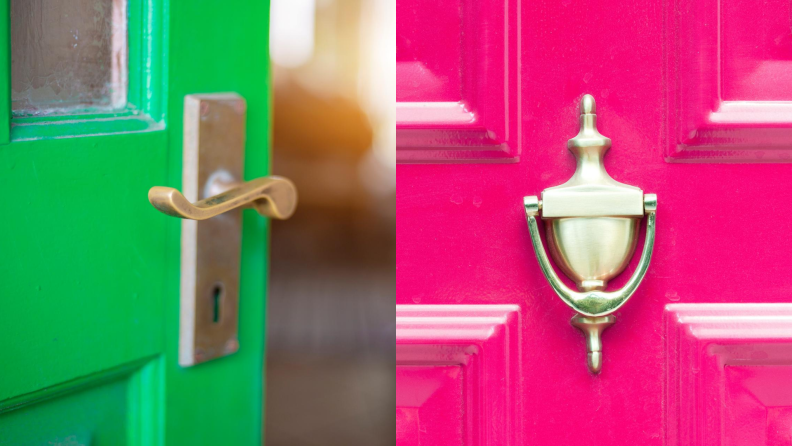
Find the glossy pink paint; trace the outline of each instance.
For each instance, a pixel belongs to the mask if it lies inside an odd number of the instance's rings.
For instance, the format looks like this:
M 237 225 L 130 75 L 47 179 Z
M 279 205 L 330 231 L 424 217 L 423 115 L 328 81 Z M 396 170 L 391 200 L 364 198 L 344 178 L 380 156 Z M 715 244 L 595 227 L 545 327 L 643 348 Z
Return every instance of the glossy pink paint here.
M 666 341 L 668 445 L 792 445 L 792 304 L 671 304 L 666 307 L 667 337 Z
M 505 162 L 516 161 L 519 153 L 519 135 L 520 79 L 519 64 L 520 42 L 515 31 L 519 29 L 519 2 L 506 0 L 398 0 L 397 5 L 397 59 L 396 63 L 397 97 L 396 111 L 397 143 L 397 159 L 401 162 L 460 161 Z
M 665 20 L 669 25 L 665 31 L 668 84 L 665 92 L 669 106 L 666 116 L 669 140 L 667 157 L 672 161 L 701 162 L 792 162 L 792 47 L 792 35 L 789 24 L 792 8 L 791 2 L 779 1 L 760 3 L 749 1 L 689 0 L 675 0 L 667 10 Z
M 485 444 L 500 445 L 519 444 L 518 431 L 514 427 L 517 422 L 516 398 L 511 392 L 519 378 L 520 352 L 518 339 L 519 327 L 519 307 L 515 305 L 397 305 L 396 322 L 396 377 L 397 397 L 396 434 L 397 446 L 439 446 L 455 444 Z
M 749 318 L 770 319 L 755 303 L 776 304 L 791 302 L 792 202 L 792 165 L 778 163 L 792 158 L 792 113 L 788 112 L 791 88 L 784 88 L 789 71 L 789 2 L 769 2 L 690 0 L 632 2 L 608 0 L 473 1 L 441 2 L 458 15 L 460 26 L 439 19 L 435 25 L 405 30 L 400 17 L 425 7 L 423 0 L 398 0 L 398 52 L 405 36 L 427 47 L 420 61 L 427 68 L 455 42 L 463 42 L 460 54 L 504 55 L 517 48 L 515 67 L 478 59 L 473 65 L 459 58 L 460 86 L 477 66 L 519 83 L 503 100 L 516 110 L 497 108 L 503 121 L 518 124 L 508 157 L 495 158 L 478 149 L 473 138 L 448 145 L 446 127 L 398 103 L 398 159 L 411 162 L 447 162 L 439 165 L 399 164 L 397 171 L 397 303 L 402 306 L 518 305 L 517 345 L 512 349 L 519 376 L 509 379 L 514 437 L 495 443 L 482 438 L 462 444 L 632 445 L 689 444 L 789 444 L 792 434 L 792 402 L 781 389 L 788 388 L 792 357 L 784 355 L 787 336 Z M 604 368 L 598 377 L 587 372 L 583 336 L 568 323 L 573 313 L 549 288 L 533 255 L 521 199 L 568 180 L 576 165 L 565 144 L 578 131 L 578 101 L 585 92 L 597 98 L 599 130 L 614 141 L 604 165 L 615 179 L 658 195 L 657 234 L 654 256 L 646 278 L 632 299 L 616 314 L 618 322 L 604 333 Z M 721 332 L 735 331 L 731 338 L 699 340 L 690 334 L 696 325 L 672 322 L 688 311 L 705 316 L 723 310 L 702 304 L 730 304 Z M 422 96 L 399 76 L 396 83 L 400 102 L 451 102 Z M 496 23 L 468 13 L 476 3 L 507 14 Z M 717 355 L 713 349 L 734 344 L 758 357 Z M 485 413 L 470 423 L 498 423 L 499 413 Z M 620 287 L 635 267 L 637 254 L 629 268 L 610 287 Z M 710 368 L 713 379 L 704 385 L 697 363 Z M 421 128 L 406 145 L 402 129 Z M 676 344 L 686 344 L 692 353 L 680 357 Z M 487 35 L 506 32 L 499 45 Z M 763 351 L 774 358 L 772 364 L 759 361 Z M 771 401 L 758 394 L 768 390 L 779 397 Z M 474 35 L 459 30 L 479 22 Z M 756 33 L 745 31 L 740 24 L 755 24 Z M 717 365 L 728 356 L 739 363 Z M 710 417 L 719 400 L 722 412 Z M 403 445 L 419 444 L 404 436 Z M 411 386 L 398 385 L 399 395 Z M 765 340 L 778 350 L 765 349 Z M 463 402 L 462 414 L 472 409 Z

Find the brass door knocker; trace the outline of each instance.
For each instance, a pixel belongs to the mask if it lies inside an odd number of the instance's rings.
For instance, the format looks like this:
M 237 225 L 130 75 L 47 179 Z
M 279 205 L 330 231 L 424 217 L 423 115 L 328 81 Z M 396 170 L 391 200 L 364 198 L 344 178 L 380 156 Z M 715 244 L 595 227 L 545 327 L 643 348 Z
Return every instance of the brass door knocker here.
M 571 179 L 564 184 L 543 190 L 540 201 L 536 196 L 524 197 L 524 205 L 532 242 L 541 270 L 553 289 L 563 301 L 578 313 L 570 322 L 586 335 L 588 353 L 587 360 L 589 370 L 596 374 L 602 370 L 602 356 L 601 333 L 615 322 L 614 313 L 631 297 L 646 274 L 652 254 L 655 236 L 656 194 L 644 194 L 639 188 L 617 182 L 608 175 L 603 164 L 604 153 L 611 147 L 611 140 L 597 132 L 595 101 L 591 95 L 583 95 L 580 107 L 580 130 L 578 135 L 568 141 L 568 147 L 577 159 L 577 168 Z M 626 268 L 635 250 L 641 218 L 647 216 L 646 236 L 642 255 L 635 271 L 622 289 L 610 292 L 604 291 L 608 282 Z M 543 246 L 536 219 L 540 212 L 545 225 L 550 253 L 561 270 L 576 283 L 578 291 L 572 290 L 563 283 L 553 269 Z

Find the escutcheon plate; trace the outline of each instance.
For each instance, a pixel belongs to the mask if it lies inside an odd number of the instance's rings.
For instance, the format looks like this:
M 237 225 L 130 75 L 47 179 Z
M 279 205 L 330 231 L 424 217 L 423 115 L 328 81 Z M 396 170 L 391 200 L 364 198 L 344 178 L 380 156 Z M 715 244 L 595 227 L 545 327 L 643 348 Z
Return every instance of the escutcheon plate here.
M 241 256 L 241 209 L 235 209 L 203 221 L 182 219 L 181 259 L 180 336 L 179 364 L 186 367 L 234 353 L 239 349 L 238 334 L 239 279 Z M 184 105 L 183 194 L 191 203 L 207 198 L 221 191 L 223 184 L 231 184 L 243 178 L 246 109 L 246 101 L 235 93 L 186 95 Z

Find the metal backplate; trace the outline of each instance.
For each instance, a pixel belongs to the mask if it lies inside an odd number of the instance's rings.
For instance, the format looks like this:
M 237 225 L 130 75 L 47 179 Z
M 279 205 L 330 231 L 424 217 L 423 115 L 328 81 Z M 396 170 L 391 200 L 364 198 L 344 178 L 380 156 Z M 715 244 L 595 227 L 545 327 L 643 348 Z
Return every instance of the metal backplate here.
M 235 209 L 204 221 L 182 220 L 181 265 L 180 366 L 189 366 L 234 353 L 239 349 L 238 336 L 239 277 L 241 255 L 241 209 Z M 191 203 L 220 192 L 209 186 L 243 180 L 246 104 L 243 98 L 233 93 L 190 95 L 185 97 L 184 124 L 183 194 Z

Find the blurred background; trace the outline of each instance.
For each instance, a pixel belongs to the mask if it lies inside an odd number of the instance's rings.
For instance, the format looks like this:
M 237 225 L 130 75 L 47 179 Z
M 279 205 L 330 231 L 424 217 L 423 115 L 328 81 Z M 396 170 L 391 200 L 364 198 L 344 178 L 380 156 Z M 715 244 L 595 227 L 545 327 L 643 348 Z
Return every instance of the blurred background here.
M 395 147 L 395 0 L 272 0 L 270 47 L 273 70 L 273 130 L 274 174 L 286 176 L 296 183 L 301 198 L 297 212 L 290 220 L 272 222 L 266 381 L 265 441 L 269 446 L 308 445 L 395 445 Z

